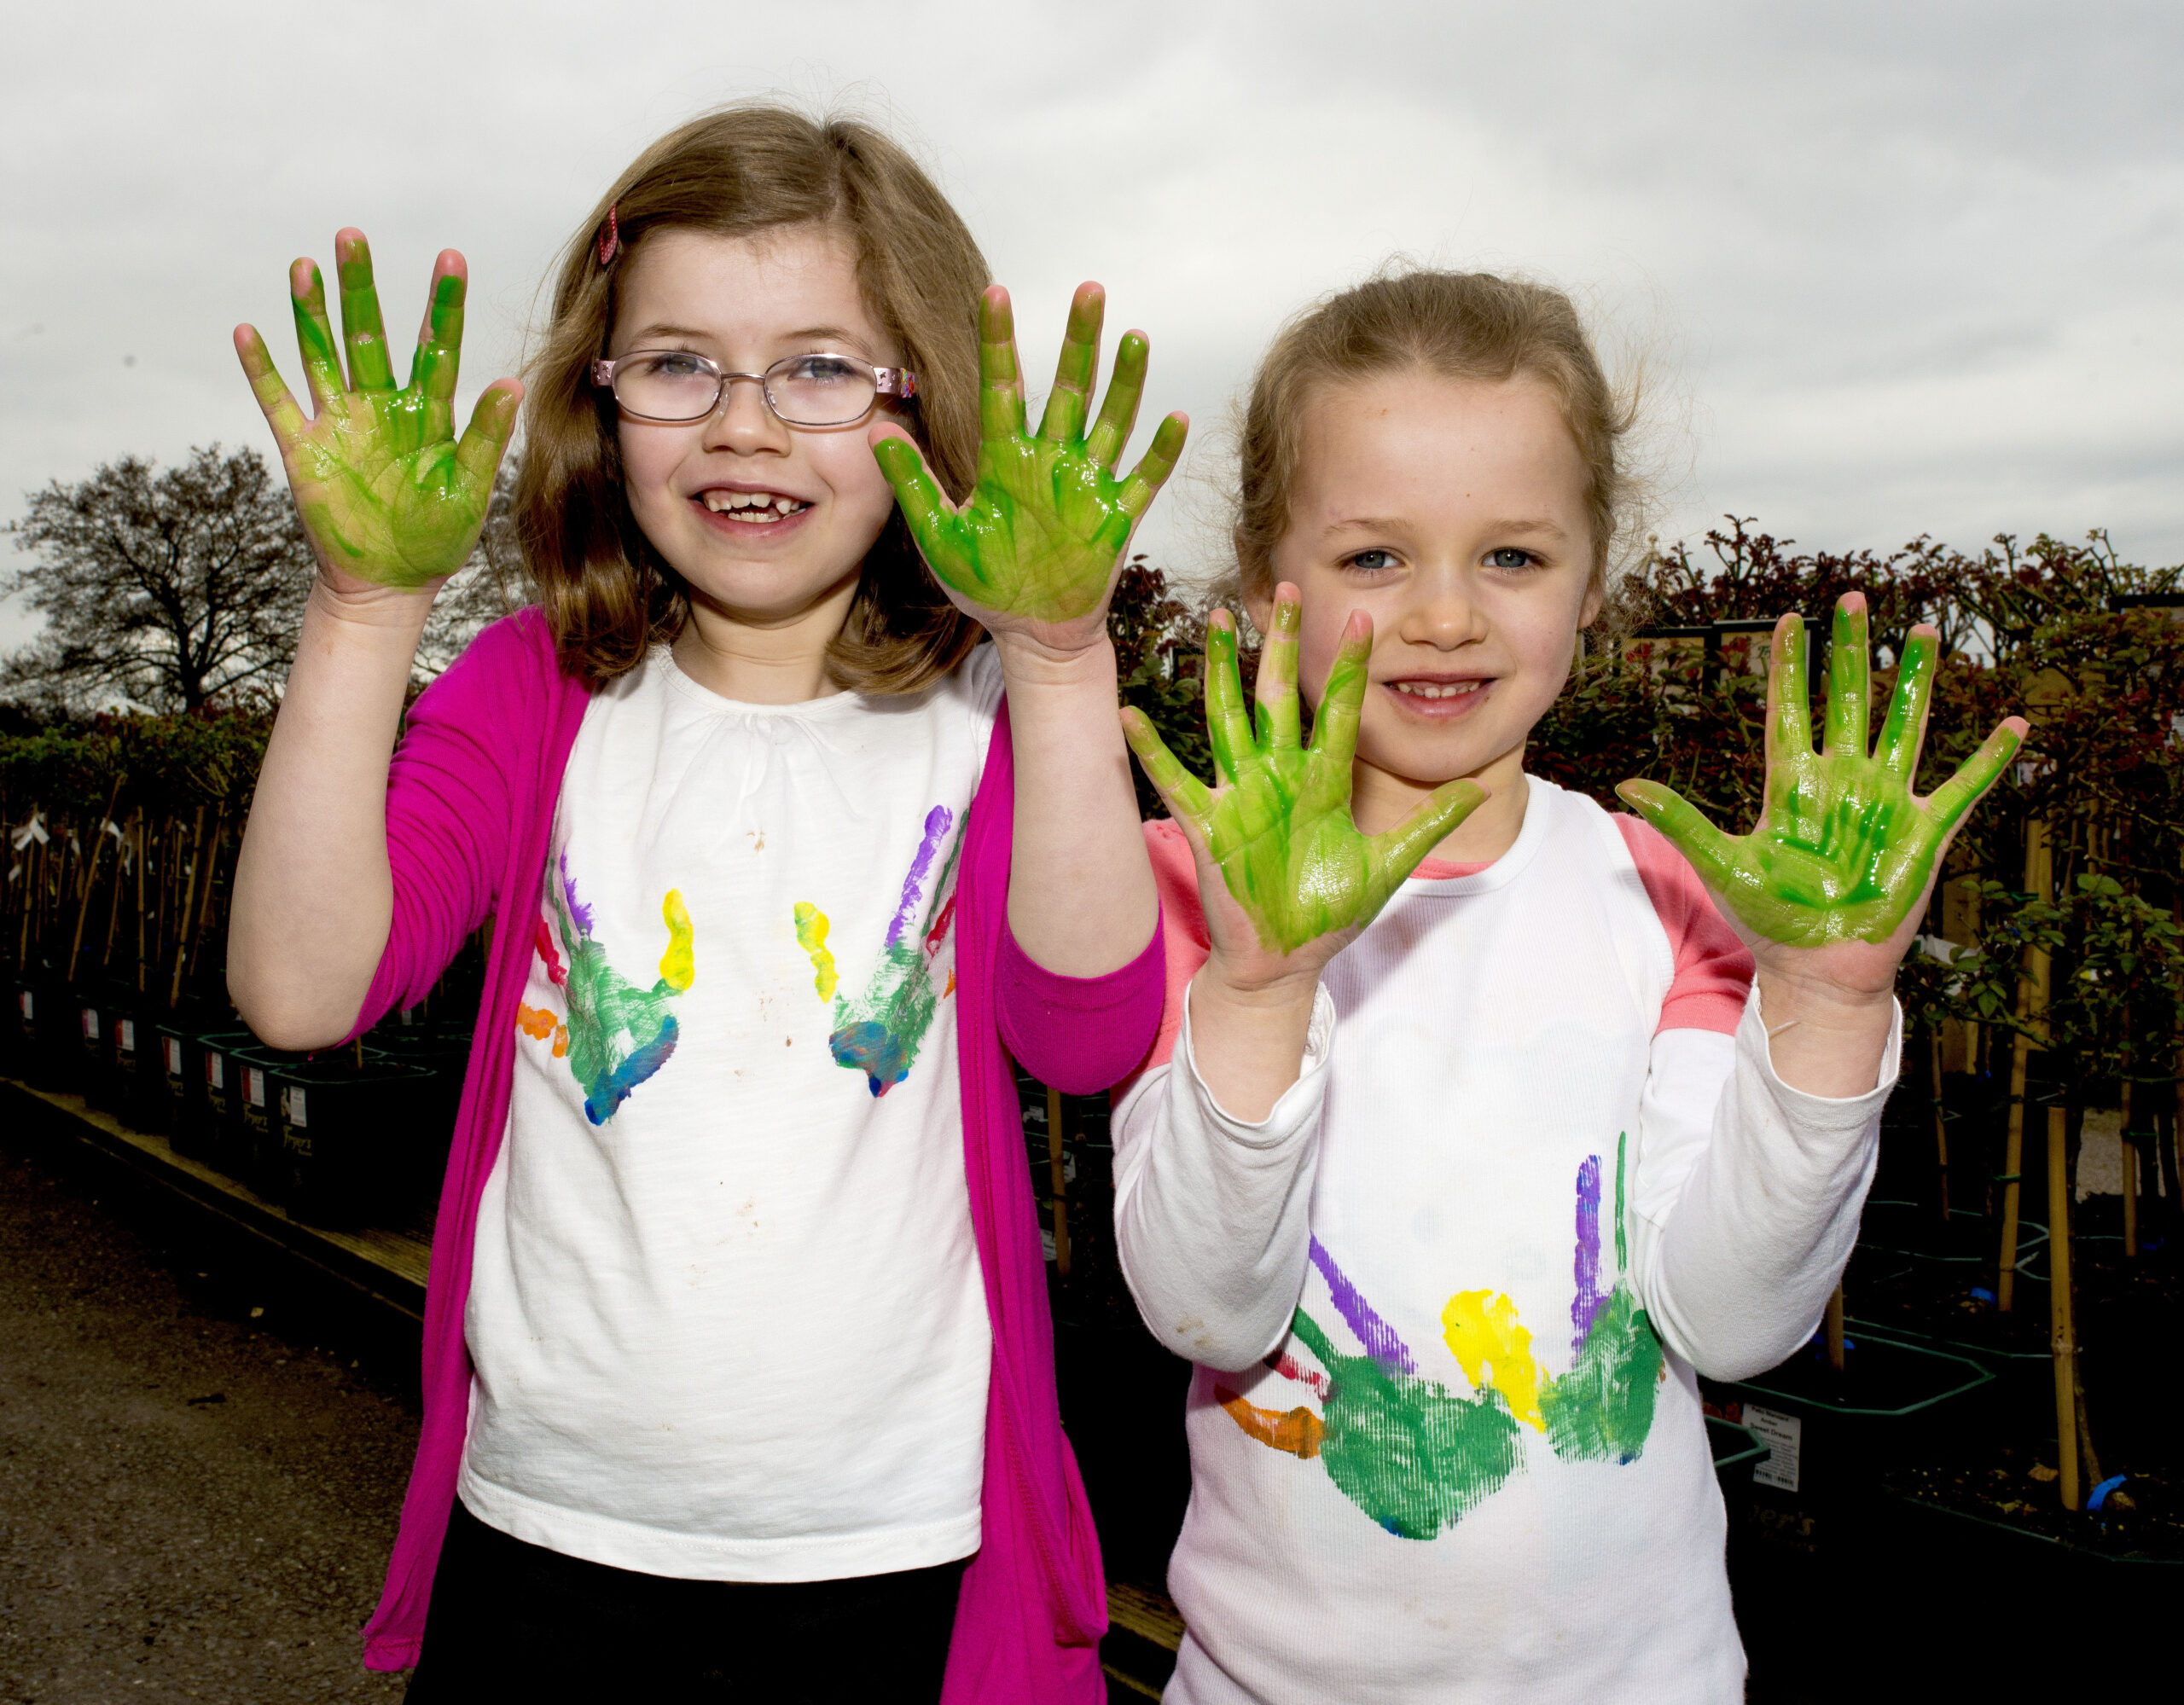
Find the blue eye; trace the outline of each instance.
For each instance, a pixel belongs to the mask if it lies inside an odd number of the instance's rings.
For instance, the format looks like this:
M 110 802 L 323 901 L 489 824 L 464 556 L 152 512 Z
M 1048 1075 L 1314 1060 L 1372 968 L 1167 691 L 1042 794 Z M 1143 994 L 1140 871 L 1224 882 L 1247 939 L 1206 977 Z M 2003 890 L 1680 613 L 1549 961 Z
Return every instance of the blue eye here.
M 814 353 L 793 358 L 781 364 L 787 370 L 780 375 L 787 382 L 800 385 L 833 386 L 854 381 L 862 376 L 854 364 L 841 357 Z
M 1486 565 L 1502 570 L 1520 570 L 1532 565 L 1536 560 L 1531 552 L 1514 548 L 1502 548 L 1487 554 Z
M 688 351 L 664 351 L 645 355 L 639 371 L 655 376 L 670 379 L 681 379 L 709 373 L 711 363 L 704 357 Z
M 1377 548 L 1357 553 L 1347 560 L 1346 566 L 1367 572 L 1376 572 L 1397 566 L 1393 553 Z

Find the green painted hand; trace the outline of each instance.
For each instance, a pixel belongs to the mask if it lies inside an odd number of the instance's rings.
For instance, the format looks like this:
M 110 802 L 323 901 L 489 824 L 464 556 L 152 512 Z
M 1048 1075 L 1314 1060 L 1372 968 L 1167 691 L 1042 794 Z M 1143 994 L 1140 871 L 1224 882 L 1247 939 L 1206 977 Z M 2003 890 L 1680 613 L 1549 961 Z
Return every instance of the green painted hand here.
M 1135 423 L 1147 366 L 1147 340 L 1135 331 L 1122 339 L 1106 402 L 1088 434 L 1084 427 L 1096 381 L 1104 299 L 1098 285 L 1087 283 L 1073 299 L 1057 376 L 1037 437 L 1029 436 L 1009 299 L 997 286 L 986 293 L 980 304 L 981 438 L 974 490 L 960 509 L 947 500 L 911 439 L 897 430 L 874 440 L 874 451 L 927 565 L 959 604 L 993 629 L 997 617 L 1049 624 L 1075 622 L 1102 612 L 1131 532 L 1181 455 L 1188 423 L 1179 413 L 1164 419 L 1146 455 L 1125 478 L 1115 478 L 1115 464 Z
M 292 306 L 315 417 L 305 420 L 253 327 L 237 328 L 237 352 L 278 443 L 294 496 L 323 571 L 345 583 L 412 589 L 453 574 L 467 561 L 485 519 L 497 467 L 513 431 L 520 389 L 506 380 L 485 391 L 459 444 L 452 433 L 466 282 L 461 255 L 444 251 L 435 269 L 428 308 L 406 386 L 394 385 L 368 247 L 362 233 L 348 229 L 336 238 L 347 378 L 329 324 L 322 280 L 315 264 L 299 259 L 291 270 Z
M 1196 832 L 1265 950 L 1285 955 L 1324 936 L 1366 925 L 1421 860 L 1487 797 L 1479 784 L 1463 779 L 1443 784 L 1398 826 L 1373 838 L 1360 833 L 1350 812 L 1353 757 L 1371 648 L 1370 618 L 1353 614 L 1330 672 L 1309 749 L 1301 745 L 1297 674 L 1301 606 L 1294 589 L 1278 589 L 1274 623 L 1259 670 L 1258 728 L 1244 708 L 1234 628 L 1221 616 L 1208 626 L 1205 674 L 1206 716 L 1219 787 L 1211 791 L 1185 770 L 1140 711 L 1124 711 L 1125 734 L 1141 765 L 1176 820 Z
M 1802 619 L 1786 615 L 1775 629 L 1769 668 L 1764 802 L 1759 822 L 1748 836 L 1727 836 L 1673 790 L 1649 780 L 1625 780 L 1618 794 L 1674 843 L 1745 928 L 1767 941 L 1804 949 L 1847 942 L 1886 942 L 1902 928 L 1927 891 L 1937 862 L 1958 824 L 2002 772 L 2021 744 L 2026 724 L 2007 718 L 1956 774 L 1923 802 L 1910 793 L 1923 740 L 1939 641 L 1931 627 L 1912 630 L 1878 748 L 1868 753 L 1869 660 L 1865 600 L 1856 593 L 1844 595 L 1834 614 L 1823 743 L 1817 755 L 1811 745 Z

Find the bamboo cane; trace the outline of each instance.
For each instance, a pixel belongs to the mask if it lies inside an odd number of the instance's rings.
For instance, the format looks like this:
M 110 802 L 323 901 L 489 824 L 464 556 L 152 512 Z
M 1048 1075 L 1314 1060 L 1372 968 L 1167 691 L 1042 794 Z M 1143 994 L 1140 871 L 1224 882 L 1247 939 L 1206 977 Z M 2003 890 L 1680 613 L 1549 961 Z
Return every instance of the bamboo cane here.
M 204 806 L 196 810 L 192 858 L 189 865 L 177 873 L 183 884 L 180 898 L 172 974 L 168 1001 L 170 1007 L 178 1004 L 190 937 L 190 926 L 192 901 L 202 886 L 202 874 L 205 865 Z
M 1997 1307 L 2001 1313 L 2013 1311 L 2018 1249 L 2026 1081 L 2031 1042 L 2025 1028 L 2036 1010 L 2043 1014 L 2046 1007 L 2047 954 L 2029 947 L 2017 991 L 2016 1012 L 2018 1025 L 2013 1036 L 2004 1169 L 1998 1181 L 2004 1185 L 2002 1240 L 1998 1265 Z M 2026 824 L 2025 890 L 2042 899 L 2048 898 L 2052 871 L 2045 825 L 2035 820 Z
M 225 835 L 225 806 L 217 812 L 207 849 L 203 893 L 198 909 L 196 927 L 189 946 L 188 968 L 190 978 L 196 977 L 200 954 L 212 923 L 218 878 Z
M 2137 1157 L 2133 1124 L 2133 1084 L 2127 1076 L 2121 1085 L 2120 1101 L 2119 1171 L 2123 1201 L 2123 1253 L 2126 1258 L 2135 1258 L 2138 1252 Z
M 2065 1511 L 2079 1508 L 2079 1457 L 2077 1349 L 2073 1332 L 2070 1223 L 2071 1209 L 2066 1142 L 2066 1113 L 2063 1105 L 2053 1105 L 2048 1114 L 2048 1165 L 2050 1271 L 2050 1336 L 2056 1398 L 2060 1496 Z
M 87 918 L 96 886 L 96 878 L 104 839 L 102 827 L 91 830 L 92 844 L 82 873 L 82 895 L 78 904 L 67 972 L 67 982 L 73 985 Z M 117 775 L 106 807 L 98 821 L 102 824 L 109 820 L 120 788 L 120 779 Z
M 1066 1212 L 1065 1152 L 1060 1091 L 1049 1086 L 1047 1092 L 1048 1140 L 1057 1275 L 1066 1278 L 1070 1270 L 1070 1251 Z
M 1825 1314 L 1825 1332 L 1827 1356 L 1832 1368 L 1838 1377 L 1844 1372 L 1844 1294 L 1843 1286 L 1839 1283 L 1828 1299 Z
M 139 994 L 145 992 L 147 983 L 146 937 L 147 908 L 146 887 L 148 844 L 142 808 L 138 806 L 132 827 L 136 859 L 136 986 Z
M 1933 1119 L 1939 1175 L 1939 1202 L 1943 1223 L 1946 1229 L 1950 1215 L 1949 1184 L 1949 1161 L 1943 1093 L 1944 1089 L 1941 1031 L 1937 1022 L 1931 1029 L 1929 1039 L 1929 1060 L 1932 1093 Z
M 115 867 L 110 884 L 109 913 L 100 961 L 102 975 L 110 974 L 112 957 L 119 927 L 120 913 L 125 887 L 123 863 L 130 846 L 125 837 L 115 834 Z M 107 833 L 107 823 L 102 823 L 100 830 L 102 837 Z M 111 823 L 110 812 L 107 822 Z

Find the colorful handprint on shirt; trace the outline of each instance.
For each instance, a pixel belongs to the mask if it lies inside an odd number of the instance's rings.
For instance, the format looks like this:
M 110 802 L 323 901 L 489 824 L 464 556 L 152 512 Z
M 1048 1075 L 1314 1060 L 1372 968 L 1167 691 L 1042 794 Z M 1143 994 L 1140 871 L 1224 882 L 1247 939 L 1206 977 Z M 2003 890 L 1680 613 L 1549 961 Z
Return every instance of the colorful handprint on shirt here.
M 935 962 L 952 928 L 955 899 L 950 885 L 961 844 L 959 835 L 927 896 L 926 885 L 956 815 L 947 807 L 935 805 L 925 819 L 923 836 L 903 886 L 878 964 L 863 995 L 835 996 L 839 978 L 834 956 L 827 943 L 831 922 L 811 902 L 797 902 L 793 913 L 797 941 L 810 959 L 819 999 L 834 1001 L 830 1050 L 839 1066 L 863 1072 L 875 1099 L 909 1075 L 942 1000 L 955 989 L 952 969 L 944 989 L 934 989 Z
M 1270 1361 L 1275 1372 L 1314 1390 L 1321 1406 L 1278 1412 L 1252 1405 L 1228 1386 L 1217 1384 L 1215 1397 L 1245 1433 L 1271 1448 L 1323 1462 L 1334 1484 L 1369 1517 L 1398 1538 L 1430 1540 L 1506 1483 L 1521 1467 L 1520 1429 L 1541 1432 L 1561 1460 L 1630 1463 L 1641 1453 L 1651 1429 L 1656 1388 L 1664 1372 L 1660 1347 L 1624 1278 L 1606 1296 L 1599 1294 L 1600 1161 L 1594 1155 L 1577 1174 L 1574 1365 L 1558 1379 L 1542 1373 L 1511 1298 L 1487 1290 L 1456 1293 L 1443 1310 L 1443 1337 L 1473 1390 L 1460 1396 L 1425 1374 L 1393 1328 L 1377 1314 L 1316 1238 L 1310 1249 L 1336 1309 L 1365 1353 L 1338 1351 L 1324 1329 L 1300 1308 L 1292 1331 L 1321 1366 L 1308 1370 L 1285 1353 Z M 1619 1140 L 1616 1213 L 1618 1274 L 1623 1273 L 1623 1187 L 1624 1144 Z
M 632 984 L 613 968 L 603 944 L 595 938 L 593 911 L 581 901 L 564 852 L 557 867 L 560 881 L 551 888 L 561 952 L 544 919 L 539 919 L 535 946 L 552 982 L 564 990 L 569 1012 L 566 1022 L 528 1005 L 519 1005 L 518 1026 L 537 1040 L 552 1039 L 554 1057 L 566 1057 L 572 1074 L 585 1093 L 584 1113 L 594 1126 L 607 1122 L 634 1089 L 658 1072 L 675 1051 L 680 1029 L 671 1004 L 691 986 L 694 977 L 694 929 L 679 890 L 667 891 L 661 908 L 670 941 L 659 965 L 659 977 L 648 990 Z

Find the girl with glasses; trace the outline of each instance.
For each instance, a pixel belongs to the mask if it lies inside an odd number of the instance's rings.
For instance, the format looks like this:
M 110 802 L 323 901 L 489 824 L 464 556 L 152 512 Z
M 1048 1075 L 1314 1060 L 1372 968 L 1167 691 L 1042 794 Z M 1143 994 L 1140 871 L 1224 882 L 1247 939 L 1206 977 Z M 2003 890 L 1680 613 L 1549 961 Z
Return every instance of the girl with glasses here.
M 411 1696 L 1083 1700 L 1103 1698 L 1100 1554 L 1056 1411 L 1044 1275 L 1006 1050 L 1049 1082 L 1086 1092 L 1118 1078 L 1148 1045 L 1161 1002 L 1156 904 L 1119 731 L 1104 611 L 1128 537 L 1180 451 L 1185 423 L 1170 416 L 1136 472 L 1116 473 L 1145 377 L 1145 339 L 1128 335 L 1095 420 L 1101 293 L 1080 290 L 1046 417 L 1028 431 L 1008 305 L 961 222 L 909 157 L 870 127 L 750 105 L 694 121 L 647 149 L 601 200 L 561 263 L 545 341 L 531 367 L 512 519 L 537 601 L 490 629 L 403 716 L 414 647 L 434 594 L 470 556 L 525 386 L 497 382 L 457 439 L 451 416 L 466 276 L 458 254 L 441 255 L 409 386 L 394 384 L 363 235 L 337 238 L 345 351 L 309 262 L 290 279 L 312 415 L 289 397 L 255 331 L 236 334 L 318 554 L 319 568 L 237 874 L 229 983 L 253 1028 L 285 1047 L 331 1045 L 422 995 L 469 931 L 491 926 L 490 968 L 433 1244 L 420 1451 L 367 1662 L 419 1666 Z

